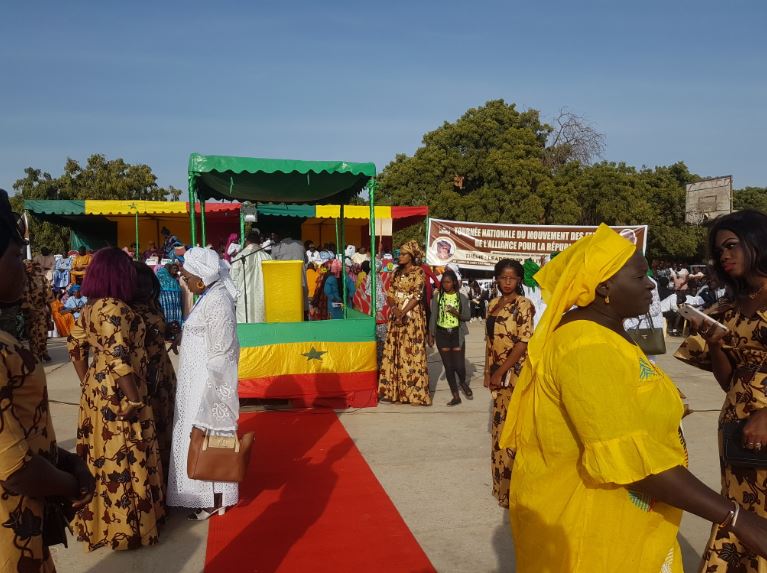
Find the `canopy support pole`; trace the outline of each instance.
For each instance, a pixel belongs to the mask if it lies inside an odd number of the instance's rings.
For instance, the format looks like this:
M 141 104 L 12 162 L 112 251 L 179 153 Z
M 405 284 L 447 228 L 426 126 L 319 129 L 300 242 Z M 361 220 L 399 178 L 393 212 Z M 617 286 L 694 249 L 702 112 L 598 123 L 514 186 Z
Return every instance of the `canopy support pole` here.
M 190 213 L 190 237 L 192 246 L 196 245 L 196 240 L 197 236 L 196 229 L 196 181 L 194 175 L 190 174 L 188 178 L 188 198 Z
M 369 208 L 370 212 L 369 216 L 370 232 L 370 254 L 371 260 L 370 283 L 370 295 L 371 301 L 370 303 L 371 315 L 374 319 L 374 336 L 377 331 L 376 325 L 377 309 L 377 286 L 378 272 L 376 264 L 376 245 L 375 241 L 376 235 L 375 202 L 375 193 L 377 185 L 375 178 L 371 178 L 368 184 L 369 198 Z
M 342 291 L 343 311 L 344 319 L 347 319 L 347 283 L 346 260 L 345 253 L 346 249 L 345 240 L 345 207 L 343 203 L 340 206 L 341 232 L 341 246 L 340 251 L 342 254 L 341 276 L 342 286 L 341 293 Z
M 32 257 L 31 236 L 29 229 L 30 229 L 29 224 L 28 212 L 24 209 L 23 216 L 26 231 L 25 234 L 25 239 L 27 240 L 26 249 L 26 258 L 31 261 Z
M 201 221 L 200 225 L 201 231 L 201 245 L 203 248 L 207 246 L 206 227 L 205 204 L 204 199 L 200 198 L 200 207 Z
M 239 243 L 241 248 L 244 248 L 245 244 L 245 217 L 243 213 L 242 204 L 239 211 L 240 223 L 240 230 Z M 246 315 L 247 317 L 247 310 Z
M 138 261 L 139 259 L 140 246 L 139 243 L 139 217 L 138 208 L 136 208 L 135 217 L 135 241 L 134 260 Z
M 338 256 L 339 252 L 339 247 L 340 243 L 339 236 L 339 223 L 337 218 L 334 220 L 335 224 L 335 244 L 336 256 Z

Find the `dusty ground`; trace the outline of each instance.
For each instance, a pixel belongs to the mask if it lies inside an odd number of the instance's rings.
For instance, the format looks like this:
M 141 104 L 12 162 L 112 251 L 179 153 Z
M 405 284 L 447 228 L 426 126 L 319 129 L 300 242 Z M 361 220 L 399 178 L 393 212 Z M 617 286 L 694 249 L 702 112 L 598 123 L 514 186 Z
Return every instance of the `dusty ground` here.
M 505 514 L 491 497 L 489 418 L 490 400 L 481 383 L 484 347 L 481 323 L 474 322 L 467 343 L 467 355 L 474 378 L 475 399 L 452 409 L 444 406 L 450 398 L 438 354 L 430 354 L 429 361 L 435 405 L 430 408 L 383 404 L 376 408 L 342 412 L 340 419 L 439 572 L 475 572 L 514 571 L 513 546 Z M 176 513 L 163 531 L 159 546 L 131 552 L 115 553 L 105 549 L 89 554 L 74 540 L 68 549 L 57 547 L 54 554 L 59 571 L 92 573 L 131 571 L 173 573 L 202 572 L 207 534 L 207 523 L 191 523 Z M 697 371 L 675 360 L 668 353 L 658 361 L 688 396 L 695 413 L 684 420 L 691 470 L 711 487 L 718 489 L 719 476 L 715 432 L 717 415 L 723 396 L 710 374 Z M 73 449 L 77 416 L 79 389 L 74 371 L 68 361 L 61 341 L 53 341 L 51 345 L 54 362 L 47 367 L 51 407 L 58 438 L 63 447 Z M 708 536 L 709 525 L 695 516 L 685 515 L 680 534 L 686 571 L 694 571 Z M 668 339 L 671 350 L 680 339 Z M 253 540 L 256 552 L 258 540 Z

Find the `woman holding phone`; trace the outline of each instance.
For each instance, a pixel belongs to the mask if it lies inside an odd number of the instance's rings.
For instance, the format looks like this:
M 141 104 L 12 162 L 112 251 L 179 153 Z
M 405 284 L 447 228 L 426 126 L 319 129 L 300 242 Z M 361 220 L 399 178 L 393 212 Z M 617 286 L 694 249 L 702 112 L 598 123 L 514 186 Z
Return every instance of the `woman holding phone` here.
M 435 341 L 443 363 L 445 373 L 452 396 L 452 400 L 446 406 L 456 406 L 462 402 L 458 388 L 458 383 L 468 399 L 473 399 L 473 394 L 466 381 L 465 350 L 465 337 L 468 333 L 467 323 L 471 318 L 471 310 L 469 300 L 464 294 L 457 292 L 458 280 L 454 270 L 446 269 L 441 277 L 440 288 L 436 296 L 432 298 L 429 324 L 428 345 L 434 347 Z
M 722 328 L 713 321 L 694 316 L 689 319 L 697 333 L 687 338 L 674 356 L 699 368 L 710 370 L 726 395 L 719 419 L 720 466 L 722 473 L 722 494 L 746 510 L 767 518 L 767 466 L 756 468 L 734 467 L 724 459 L 721 448 L 723 427 L 728 423 L 742 421 L 742 437 L 745 448 L 758 452 L 767 448 L 767 324 L 767 215 L 758 211 L 744 210 L 717 218 L 710 229 L 708 240 L 713 269 L 719 281 L 727 287 L 727 295 L 707 311 L 708 316 L 726 327 Z M 709 542 L 703 556 L 705 563 L 702 570 L 713 572 L 726 571 L 754 572 L 767 570 L 767 561 L 745 546 L 733 532 L 714 524 Z
M 486 323 L 486 356 L 484 385 L 490 390 L 493 401 L 491 425 L 492 443 L 491 461 L 492 465 L 493 493 L 501 507 L 508 507 L 512 460 L 507 450 L 499 445 L 500 434 L 506 419 L 507 411 L 515 383 L 522 369 L 526 356 L 528 342 L 533 334 L 535 309 L 531 301 L 522 295 L 522 283 L 524 276 L 524 269 L 518 261 L 503 258 L 495 266 L 495 279 L 502 296 L 490 301 Z

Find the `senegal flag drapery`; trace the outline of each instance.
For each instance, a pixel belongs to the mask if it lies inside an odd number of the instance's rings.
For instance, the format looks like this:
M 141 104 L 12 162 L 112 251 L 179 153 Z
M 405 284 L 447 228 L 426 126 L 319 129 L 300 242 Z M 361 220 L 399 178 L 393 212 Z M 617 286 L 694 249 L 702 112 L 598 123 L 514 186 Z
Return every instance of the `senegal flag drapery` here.
M 377 401 L 377 366 L 373 319 L 350 309 L 348 319 L 310 322 L 245 324 L 238 325 L 241 350 L 239 365 L 239 393 L 241 397 L 290 399 L 294 406 L 318 405 L 318 401 L 336 407 L 359 407 L 375 405 Z

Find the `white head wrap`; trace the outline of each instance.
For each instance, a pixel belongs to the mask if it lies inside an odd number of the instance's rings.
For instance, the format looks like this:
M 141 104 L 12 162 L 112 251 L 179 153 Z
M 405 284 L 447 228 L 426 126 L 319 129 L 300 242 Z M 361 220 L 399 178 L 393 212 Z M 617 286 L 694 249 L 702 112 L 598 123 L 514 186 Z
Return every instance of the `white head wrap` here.
M 241 249 L 240 245 L 237 243 L 232 242 L 229 246 L 227 253 L 229 256 L 233 256 L 237 254 Z
M 185 252 L 183 267 L 186 271 L 198 277 L 208 286 L 218 281 L 224 285 L 233 298 L 237 297 L 237 290 L 229 275 L 229 265 L 219 257 L 218 253 L 209 248 L 193 247 Z

